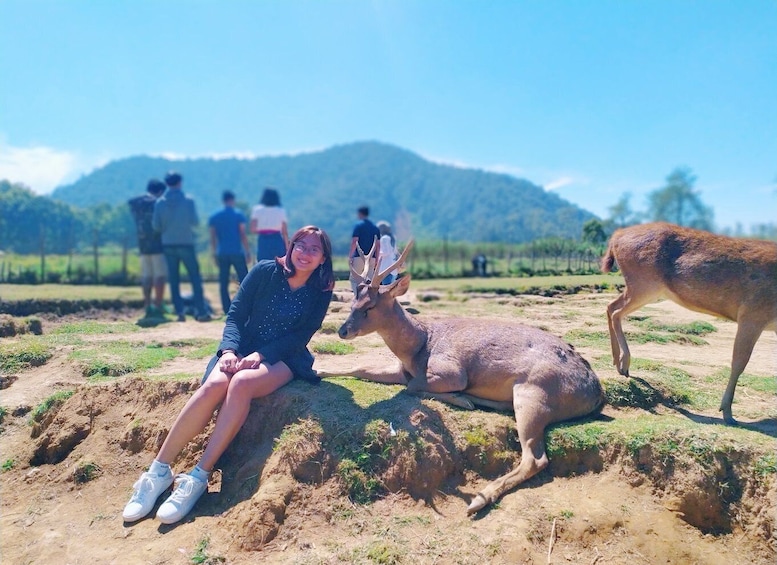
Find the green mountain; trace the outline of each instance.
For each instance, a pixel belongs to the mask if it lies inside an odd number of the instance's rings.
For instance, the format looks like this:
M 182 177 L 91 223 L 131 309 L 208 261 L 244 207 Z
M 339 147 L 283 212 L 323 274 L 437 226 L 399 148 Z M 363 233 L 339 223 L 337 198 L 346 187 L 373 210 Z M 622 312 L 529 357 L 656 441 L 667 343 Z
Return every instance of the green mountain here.
M 288 156 L 217 160 L 211 159 L 171 160 L 141 156 L 114 161 L 71 184 L 56 188 L 51 198 L 83 208 L 102 203 L 118 205 L 143 192 L 149 178 L 160 178 L 172 168 L 184 175 L 183 189 L 195 199 L 203 224 L 210 214 L 221 207 L 220 196 L 224 189 L 233 189 L 242 208 L 247 209 L 256 204 L 265 186 L 277 187 L 288 215 L 290 232 L 310 222 L 327 230 L 336 248 L 341 250 L 348 245 L 358 205 L 370 205 L 372 221 L 389 220 L 401 240 L 408 238 L 482 242 L 524 242 L 543 237 L 580 238 L 584 221 L 596 216 L 529 182 L 507 175 L 432 163 L 407 150 L 377 142 L 358 142 L 334 147 L 318 152 Z

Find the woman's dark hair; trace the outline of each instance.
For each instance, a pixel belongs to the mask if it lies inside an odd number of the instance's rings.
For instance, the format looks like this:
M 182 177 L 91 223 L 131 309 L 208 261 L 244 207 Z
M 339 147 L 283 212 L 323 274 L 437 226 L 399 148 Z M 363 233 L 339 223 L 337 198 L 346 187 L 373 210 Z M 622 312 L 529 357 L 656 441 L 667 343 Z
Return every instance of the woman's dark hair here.
M 331 241 L 325 231 L 316 226 L 310 225 L 298 229 L 290 239 L 289 246 L 285 256 L 275 259 L 283 269 L 285 276 L 288 278 L 294 275 L 296 271 L 291 256 L 294 248 L 294 244 L 309 235 L 315 235 L 319 238 L 324 256 L 324 263 L 317 268 L 308 280 L 308 284 L 312 284 L 323 291 L 329 291 L 333 290 L 335 283 L 332 258 L 332 250 Z
M 384 221 L 379 221 L 376 225 L 378 228 L 381 236 L 386 235 L 390 236 L 391 245 L 396 247 L 396 239 L 393 233 L 392 234 L 391 226 L 388 222 Z
M 262 196 L 260 200 L 260 203 L 265 206 L 272 207 L 277 207 L 281 206 L 280 198 L 279 194 L 277 190 L 273 188 L 265 188 Z

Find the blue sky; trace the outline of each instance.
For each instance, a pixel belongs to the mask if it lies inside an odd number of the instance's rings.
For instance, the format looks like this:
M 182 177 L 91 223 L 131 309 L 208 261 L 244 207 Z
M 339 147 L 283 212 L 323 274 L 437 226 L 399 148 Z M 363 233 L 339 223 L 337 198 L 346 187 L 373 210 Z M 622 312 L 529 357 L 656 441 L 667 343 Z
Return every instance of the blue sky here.
M 187 157 L 297 154 L 366 139 L 398 145 L 433 161 L 506 173 L 525 178 L 602 217 L 628 191 L 634 210 L 646 209 L 645 194 L 664 185 L 667 175 L 679 165 L 691 168 L 703 201 L 713 207 L 719 228 L 777 221 L 777 0 L 587 0 L 583 1 L 533 0 L 338 0 L 188 0 L 0 0 L 0 176 L 46 193 L 111 160 L 141 154 Z

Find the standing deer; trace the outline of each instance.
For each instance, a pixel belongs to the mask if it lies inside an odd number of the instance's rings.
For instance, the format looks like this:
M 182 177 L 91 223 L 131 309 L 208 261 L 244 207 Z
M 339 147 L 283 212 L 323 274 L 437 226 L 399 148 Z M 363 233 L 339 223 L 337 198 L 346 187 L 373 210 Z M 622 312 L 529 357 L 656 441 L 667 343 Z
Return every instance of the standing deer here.
M 630 353 L 622 328 L 623 317 L 649 303 L 667 298 L 689 309 L 735 321 L 738 325 L 734 345 L 730 377 L 720 406 L 726 423 L 733 425 L 737 422 L 732 416 L 732 404 L 737 381 L 749 361 L 754 345 L 764 330 L 777 330 L 777 243 L 759 240 L 728 237 L 665 223 L 653 223 L 620 229 L 613 234 L 602 262 L 602 272 L 609 272 L 616 262 L 627 284 L 624 292 L 608 305 L 607 310 L 613 361 L 620 374 L 629 376 Z
M 369 259 L 362 273 L 352 272 L 359 283 L 350 314 L 339 330 L 339 336 L 346 340 L 377 332 L 400 362 L 395 368 L 354 370 L 346 375 L 381 383 L 406 385 L 407 391 L 425 398 L 433 398 L 468 410 L 480 406 L 504 410 L 513 409 L 522 453 L 520 464 L 510 472 L 487 485 L 470 503 L 466 513 L 473 514 L 546 467 L 548 460 L 545 450 L 544 431 L 549 424 L 584 416 L 600 409 L 604 402 L 603 390 L 597 377 L 588 363 L 569 344 L 542 330 L 509 321 L 456 318 L 428 323 L 422 322 L 405 311 L 396 299 L 407 292 L 411 277 L 406 274 L 387 286 L 380 284 L 386 275 L 403 264 L 412 246 L 411 241 L 394 264 L 380 272 L 377 267 L 369 277 Z M 323 376 L 335 376 L 321 371 Z

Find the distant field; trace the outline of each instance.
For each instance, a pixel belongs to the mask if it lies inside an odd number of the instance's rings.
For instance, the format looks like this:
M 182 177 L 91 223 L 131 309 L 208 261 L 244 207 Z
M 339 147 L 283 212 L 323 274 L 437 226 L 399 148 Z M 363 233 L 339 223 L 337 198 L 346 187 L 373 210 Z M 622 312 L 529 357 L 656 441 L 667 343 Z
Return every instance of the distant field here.
M 537 289 L 570 288 L 579 287 L 602 287 L 614 290 L 617 285 L 623 285 L 623 278 L 619 275 L 599 274 L 594 275 L 543 276 L 539 277 L 504 277 L 429 279 L 414 280 L 412 287 L 415 291 L 469 292 L 495 292 L 506 291 L 521 292 Z M 140 286 L 68 285 L 47 284 L 33 285 L 0 284 L 0 301 L 16 301 L 32 299 L 80 299 L 84 300 L 99 299 L 137 300 L 142 298 Z M 205 293 L 213 299 L 218 297 L 218 283 L 205 283 Z M 349 289 L 348 281 L 342 280 L 337 283 L 336 289 Z M 188 291 L 185 283 L 182 288 L 183 292 Z

